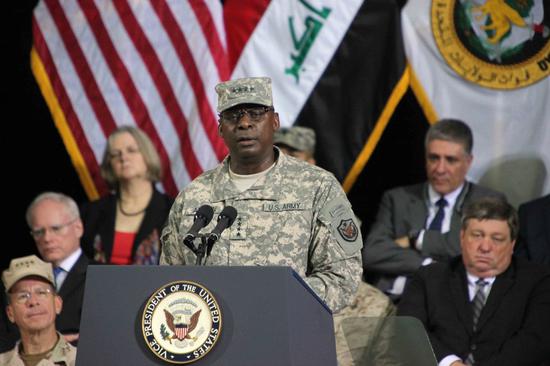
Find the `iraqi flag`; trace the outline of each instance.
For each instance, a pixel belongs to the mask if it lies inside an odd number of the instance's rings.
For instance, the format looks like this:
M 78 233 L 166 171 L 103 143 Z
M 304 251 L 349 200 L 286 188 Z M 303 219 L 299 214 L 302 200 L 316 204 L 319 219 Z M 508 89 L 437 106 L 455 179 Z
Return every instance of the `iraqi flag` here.
M 228 0 L 224 2 L 193 0 L 142 1 L 130 0 L 113 1 L 41 0 L 34 11 L 33 22 L 34 45 L 31 55 L 33 72 L 88 196 L 92 199 L 106 193 L 107 188 L 99 173 L 99 165 L 108 135 L 120 124 L 137 125 L 148 134 L 159 151 L 165 172 L 161 188 L 173 196 L 199 174 L 217 164 L 228 152 L 217 134 L 216 97 L 214 86 L 221 81 L 246 76 L 270 76 L 273 81 L 274 102 L 283 126 L 297 124 L 315 128 L 318 137 L 316 155 L 319 165 L 334 173 L 343 184 L 346 191 L 350 192 L 362 175 L 409 84 L 409 76 L 401 38 L 400 9 L 395 0 Z M 366 188 L 361 186 L 357 196 Z
M 491 0 L 461 1 L 434 0 L 409 0 L 403 11 L 402 24 L 407 57 L 411 67 L 411 85 L 430 122 L 440 118 L 460 118 L 471 126 L 474 134 L 473 164 L 469 173 L 471 179 L 505 192 L 511 203 L 517 204 L 550 191 L 550 2 L 541 0 L 496 2 Z

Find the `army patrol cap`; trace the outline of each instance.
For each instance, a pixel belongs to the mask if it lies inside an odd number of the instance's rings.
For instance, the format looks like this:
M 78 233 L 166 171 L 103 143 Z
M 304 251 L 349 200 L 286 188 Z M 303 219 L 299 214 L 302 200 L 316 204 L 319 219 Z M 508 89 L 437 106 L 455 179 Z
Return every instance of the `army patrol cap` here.
M 296 150 L 306 152 L 314 152 L 315 148 L 316 135 L 314 130 L 307 127 L 296 126 L 289 128 L 281 128 L 274 133 L 274 144 L 277 145 L 281 144 L 289 147 Z
M 31 256 L 22 257 L 11 260 L 9 268 L 3 271 L 2 276 L 2 280 L 4 284 L 7 293 L 17 281 L 29 276 L 37 276 L 42 278 L 51 283 L 55 288 L 55 285 L 52 264 L 43 261 L 35 255 L 29 255 Z
M 227 81 L 217 85 L 215 89 L 218 95 L 218 101 L 217 112 L 220 113 L 228 109 L 241 104 L 256 104 L 271 107 L 273 106 L 272 96 L 271 79 L 267 77 L 250 77 Z

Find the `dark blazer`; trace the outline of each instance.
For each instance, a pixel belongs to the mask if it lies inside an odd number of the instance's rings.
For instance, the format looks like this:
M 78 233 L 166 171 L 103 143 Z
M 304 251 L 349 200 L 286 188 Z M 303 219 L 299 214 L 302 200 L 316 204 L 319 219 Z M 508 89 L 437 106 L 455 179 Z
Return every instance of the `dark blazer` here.
M 471 349 L 477 366 L 499 365 L 522 366 L 535 366 L 544 365 L 543 360 L 550 360 L 550 269 L 540 265 L 529 262 L 522 258 L 514 258 L 509 268 L 504 272 L 496 277 L 478 322 L 478 332 L 473 332 L 473 313 L 468 294 L 466 272 L 460 256 L 447 263 L 436 263 L 419 269 L 408 282 L 404 293 L 398 306 L 398 314 L 416 317 L 423 323 L 428 334 L 438 362 L 452 353 L 465 360 Z
M 411 248 L 402 248 L 393 240 L 400 237 L 416 235 L 424 229 L 429 212 L 429 206 L 428 183 L 399 187 L 385 192 L 382 198 L 376 220 L 369 233 L 362 251 L 363 263 L 365 273 L 374 273 L 370 280 L 383 291 L 388 290 L 396 276 L 412 274 L 419 268 L 426 256 L 438 261 L 446 261 L 460 254 L 459 236 L 461 225 L 462 206 L 472 201 L 485 196 L 498 196 L 504 198 L 502 194 L 467 181 L 464 187 L 457 199 L 451 216 L 450 231 L 444 234 L 425 230 L 421 252 Z
M 61 313 L 56 317 L 56 326 L 57 330 L 64 334 L 74 333 L 78 333 L 83 304 L 83 300 L 87 267 L 91 263 L 83 252 L 77 261 L 68 273 L 58 292 L 63 301 L 63 305 Z
M 88 257 L 99 263 L 110 263 L 110 258 L 112 253 L 115 227 L 117 196 L 113 193 L 96 201 L 84 203 L 81 208 L 81 217 L 84 224 L 84 232 L 81 243 L 84 251 Z M 173 202 L 172 198 L 154 189 L 152 197 L 146 209 L 143 220 L 135 238 L 132 250 L 133 264 L 157 264 L 160 257 L 160 236 Z M 142 252 L 152 253 L 149 260 L 143 260 Z
M 515 255 L 525 257 L 531 261 L 541 263 L 550 266 L 550 194 L 538 199 L 520 205 L 518 212 L 520 224 L 519 235 L 515 250 Z

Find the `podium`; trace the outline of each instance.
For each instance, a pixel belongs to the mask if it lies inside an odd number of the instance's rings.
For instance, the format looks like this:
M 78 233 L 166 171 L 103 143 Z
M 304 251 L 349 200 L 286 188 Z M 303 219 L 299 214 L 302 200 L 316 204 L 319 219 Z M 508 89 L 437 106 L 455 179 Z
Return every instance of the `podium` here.
M 77 366 L 95 365 L 167 365 L 174 364 L 157 357 L 148 347 L 143 335 L 142 316 L 150 296 L 165 285 L 177 281 L 188 281 L 198 283 L 209 291 L 217 301 L 222 315 L 222 323 L 220 335 L 212 349 L 203 357 L 189 364 L 198 366 L 209 365 L 278 365 L 336 365 L 336 356 L 332 315 L 329 309 L 290 267 L 283 267 L 124 266 L 92 265 L 88 267 L 77 357 Z

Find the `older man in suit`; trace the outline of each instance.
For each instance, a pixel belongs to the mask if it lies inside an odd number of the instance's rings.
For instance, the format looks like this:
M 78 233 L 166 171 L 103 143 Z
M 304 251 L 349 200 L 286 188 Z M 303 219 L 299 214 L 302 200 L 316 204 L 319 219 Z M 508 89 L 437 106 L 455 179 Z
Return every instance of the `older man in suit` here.
M 376 220 L 371 229 L 362 252 L 364 270 L 369 281 L 397 301 L 402 293 L 406 281 L 406 277 L 414 273 L 417 269 L 434 261 L 446 261 L 460 254 L 459 235 L 461 214 L 463 205 L 477 198 L 487 196 L 496 196 L 501 194 L 467 181 L 466 176 L 472 162 L 473 135 L 470 128 L 460 120 L 444 119 L 431 126 L 426 135 L 425 142 L 427 182 L 410 186 L 396 188 L 388 191 L 383 195 Z
M 417 271 L 408 284 L 398 307 L 398 314 L 416 317 L 424 324 L 440 366 L 479 365 L 505 365 L 540 366 L 550 359 L 550 269 L 538 264 L 529 262 L 522 258 L 512 258 L 513 251 L 518 232 L 518 219 L 514 208 L 504 201 L 493 198 L 484 198 L 467 206 L 464 211 L 460 236 L 462 255 L 447 263 L 435 263 Z
M 520 223 L 520 228 L 518 240 L 515 250 L 515 255 L 525 257 L 531 261 L 541 263 L 550 266 L 550 194 L 520 205 L 518 212 Z
M 76 344 L 79 336 L 79 329 L 83 300 L 86 272 L 89 261 L 81 249 L 80 242 L 83 232 L 83 226 L 77 205 L 73 199 L 61 193 L 46 192 L 37 196 L 28 207 L 26 218 L 41 257 L 47 262 L 52 263 L 54 267 L 55 283 L 57 292 L 63 300 L 64 308 L 56 320 L 56 327 L 64 336 L 66 340 Z

